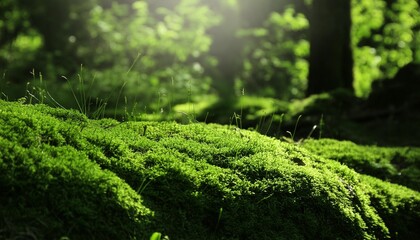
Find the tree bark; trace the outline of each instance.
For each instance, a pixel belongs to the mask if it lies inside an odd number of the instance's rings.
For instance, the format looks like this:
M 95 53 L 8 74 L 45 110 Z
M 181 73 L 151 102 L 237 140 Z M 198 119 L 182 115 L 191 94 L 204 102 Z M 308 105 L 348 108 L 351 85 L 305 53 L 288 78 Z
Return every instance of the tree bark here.
M 351 42 L 351 0 L 313 0 L 312 6 L 312 10 L 310 18 L 310 56 L 309 60 L 310 64 L 309 71 L 307 95 L 315 94 L 329 91 L 340 88 L 348 89 L 353 91 L 353 56 Z

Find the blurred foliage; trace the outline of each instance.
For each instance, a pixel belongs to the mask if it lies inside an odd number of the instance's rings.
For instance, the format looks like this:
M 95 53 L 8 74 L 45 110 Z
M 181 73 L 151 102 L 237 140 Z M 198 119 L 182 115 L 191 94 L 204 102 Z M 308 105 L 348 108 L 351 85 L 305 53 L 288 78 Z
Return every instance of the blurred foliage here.
M 306 87 L 308 68 L 308 63 L 307 59 L 309 54 L 308 32 L 309 24 L 307 18 L 309 14 L 307 10 L 307 2 L 299 4 L 300 1 L 291 1 L 295 4 L 289 5 L 280 12 L 272 12 L 261 26 L 239 31 L 240 35 L 246 38 L 244 51 L 243 72 L 241 76 L 242 83 L 239 87 L 244 87 L 251 92 L 265 96 L 276 97 L 285 100 L 303 97 Z M 376 80 L 394 77 L 399 68 L 413 61 L 419 61 L 420 14 L 418 1 L 412 0 L 403 0 L 393 1 L 377 0 L 373 1 L 363 0 L 352 0 L 352 39 L 355 61 L 355 76 L 354 85 L 357 97 L 366 97 L 370 94 L 371 83 Z
M 142 108 L 146 106 L 154 112 L 171 110 L 174 104 L 189 102 L 194 96 L 218 93 L 223 100 L 233 102 L 229 95 L 239 96 L 244 89 L 247 94 L 276 98 L 288 101 L 304 97 L 307 82 L 309 49 L 310 1 L 297 0 L 267 1 L 180 0 L 172 1 L 128 0 L 124 1 L 102 0 L 40 0 L 36 2 L 20 0 L 2 0 L 0 6 L 0 91 L 11 98 L 19 98 L 24 94 L 27 82 L 36 85 L 34 78 L 42 74 L 44 82 L 63 96 L 65 104 L 71 104 L 72 99 L 69 85 L 76 89 L 82 77 L 88 88 L 82 89 L 93 98 L 104 99 L 114 106 L 121 102 L 121 108 L 128 103 L 138 103 Z M 417 0 L 352 0 L 352 39 L 355 63 L 355 90 L 358 97 L 366 97 L 370 94 L 371 82 L 381 79 L 391 78 L 401 67 L 411 62 L 420 62 L 420 8 Z M 70 84 L 61 77 L 66 76 Z
M 353 41 L 355 60 L 355 83 L 356 95 L 365 97 L 369 94 L 372 81 L 379 79 L 389 78 L 393 77 L 400 68 L 412 61 L 420 61 L 419 57 L 420 51 L 418 47 L 419 43 L 420 17 L 419 5 L 417 1 L 413 0 L 384 1 L 382 0 L 368 1 L 364 0 L 353 0 L 352 4 L 353 32 Z
M 306 30 L 309 26 L 309 22 L 303 14 L 297 13 L 292 7 L 288 7 L 281 13 L 273 12 L 263 24 L 262 28 L 247 29 L 240 32 L 240 35 L 249 39 L 249 43 L 244 50 L 244 54 L 243 71 L 242 76 L 244 88 L 251 90 L 255 94 L 259 94 L 270 97 L 276 97 L 284 100 L 303 97 L 304 92 L 306 88 L 306 79 L 308 72 L 308 64 L 307 57 L 309 54 L 309 43 L 306 37 Z
M 122 96 L 132 97 L 138 101 L 156 105 L 150 107 L 160 109 L 169 104 L 176 103 L 180 100 L 187 101 L 186 92 L 197 94 L 208 91 L 210 79 L 204 75 L 202 64 L 211 62 L 212 58 L 207 55 L 212 40 L 206 33 L 207 29 L 220 21 L 208 7 L 199 5 L 199 0 L 182 0 L 172 9 L 161 6 L 152 11 L 146 1 L 136 1 L 131 5 L 113 3 L 110 9 L 106 9 L 98 5 L 91 12 L 92 17 L 88 25 L 92 38 L 102 38 L 101 43 L 93 47 L 98 57 L 93 64 L 98 67 L 92 73 L 97 80 L 94 89 L 104 89 L 106 94 L 113 91 L 123 90 Z M 85 52 L 92 46 L 86 46 Z
M 76 9 L 76 4 L 69 1 L 61 3 L 55 11 L 51 9 L 58 4 L 44 0 L 45 5 L 36 5 L 34 11 L 30 10 L 31 4 L 24 2 L 4 2 L 2 8 L 7 20 L 11 20 L 10 16 L 14 17 L 11 26 L 0 24 L 1 29 L 8 37 L 19 25 L 21 16 L 12 13 L 17 12 L 31 20 L 25 31 L 19 31 L 13 39 L 0 39 L 5 47 L 0 49 L 0 61 L 2 65 L 2 90 L 14 96 L 6 91 L 9 83 L 25 83 L 33 77 L 29 72 L 41 73 L 50 86 L 61 81 L 61 90 L 73 88 L 95 98 L 105 99 L 111 104 L 117 104 L 121 96 L 156 109 L 181 101 L 187 101 L 188 95 L 196 94 L 209 91 L 210 78 L 205 76 L 203 65 L 214 66 L 215 60 L 207 54 L 212 40 L 206 33 L 209 28 L 220 22 L 220 18 L 206 6 L 200 4 L 200 0 L 180 0 L 172 8 L 163 2 L 135 1 L 120 3 L 114 1 L 94 0 L 84 3 L 85 8 Z M 63 12 L 64 16 L 53 21 L 47 17 L 55 12 Z M 51 25 L 49 30 L 54 32 L 47 32 L 43 25 Z M 59 77 L 63 76 L 70 81 L 69 85 Z M 88 87 L 81 89 L 80 80 Z M 48 44 L 56 39 L 56 44 Z M 9 14 L 7 8 L 11 9 Z

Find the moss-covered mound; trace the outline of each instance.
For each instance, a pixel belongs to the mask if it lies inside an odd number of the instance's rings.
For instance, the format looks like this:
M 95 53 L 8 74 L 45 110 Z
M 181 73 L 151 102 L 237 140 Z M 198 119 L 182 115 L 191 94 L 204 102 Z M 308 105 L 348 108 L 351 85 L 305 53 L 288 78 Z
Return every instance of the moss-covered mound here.
M 350 167 L 360 173 L 370 175 L 388 181 L 400 184 L 411 188 L 420 192 L 420 148 L 414 147 L 388 147 L 366 146 L 356 145 L 355 143 L 347 141 L 339 141 L 331 139 L 323 139 L 317 140 L 309 139 L 304 142 L 303 147 L 315 154 L 319 156 L 338 161 Z
M 420 221 L 420 192 L 368 176 L 360 174 L 336 161 L 315 155 L 301 147 L 266 137 L 254 132 L 239 130 L 233 127 L 201 124 L 180 125 L 175 123 L 131 122 L 122 123 L 112 120 L 89 120 L 79 113 L 60 109 L 54 109 L 41 105 L 27 105 L 0 101 L 0 217 L 0 238 L 18 238 L 57 239 L 64 236 L 74 239 L 146 239 L 156 230 L 176 239 L 383 239 L 389 238 L 417 239 L 420 235 L 416 222 Z

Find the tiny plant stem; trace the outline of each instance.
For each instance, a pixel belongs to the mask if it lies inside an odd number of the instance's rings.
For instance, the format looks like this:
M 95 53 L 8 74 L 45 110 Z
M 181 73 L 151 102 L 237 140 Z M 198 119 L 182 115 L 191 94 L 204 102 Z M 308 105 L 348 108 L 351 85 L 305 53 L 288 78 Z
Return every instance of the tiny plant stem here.
M 9 101 L 8 96 L 3 92 L 1 92 L 1 93 L 6 100 L 7 101 Z
M 81 106 L 76 94 L 73 88 L 73 87 L 67 77 L 63 76 L 60 76 L 66 80 L 69 86 L 73 96 L 80 111 L 81 112 L 83 112 L 82 106 Z
M 207 112 L 206 115 L 204 122 L 205 123 L 207 123 L 207 119 L 209 114 L 209 112 Z
M 220 222 L 223 212 L 223 208 L 222 207 L 219 209 L 219 213 L 217 223 L 215 229 L 217 232 Z
M 292 136 L 292 140 L 294 141 L 294 138 L 296 133 L 297 127 L 301 117 L 303 116 L 301 115 L 300 114 L 296 122 Z
M 173 118 L 172 103 L 173 103 L 173 94 L 175 91 L 174 83 L 174 79 L 175 78 L 171 77 L 171 86 L 169 94 L 168 92 L 169 96 L 169 110 L 168 110 L 170 115 L 172 115 L 172 116 L 169 117 Z
M 241 104 L 240 109 L 241 107 L 240 114 L 240 118 L 241 116 L 240 123 L 240 129 L 243 129 L 242 123 L 243 109 L 243 105 L 241 101 Z M 245 88 L 242 88 L 241 94 L 243 98 L 244 95 L 245 97 Z
M 265 135 L 267 135 L 268 134 L 273 122 L 274 114 L 274 112 L 271 117 L 270 122 L 266 130 Z
M 282 125 L 284 116 L 284 112 L 283 114 L 281 114 L 278 127 L 277 132 L 278 137 L 280 137 L 282 135 L 281 132 Z
M 41 101 L 33 94 L 28 90 L 27 91 L 28 94 L 31 98 L 31 100 L 32 98 L 38 101 L 39 102 Z M 32 104 L 32 100 L 29 102 L 29 104 Z
M 138 52 L 138 53 L 132 64 L 129 68 L 127 72 L 126 73 L 127 75 L 130 71 L 131 72 L 132 69 L 140 58 L 142 54 L 143 53 Z
M 273 193 L 261 199 L 257 202 L 255 203 L 257 204 L 261 203 L 261 202 L 266 200 L 273 196 L 275 194 Z
M 122 121 L 124 121 L 124 118 L 129 119 L 129 115 L 127 105 L 128 105 L 128 101 L 127 96 L 124 96 L 124 104 L 125 102 L 124 107 L 124 117 L 121 118 L 123 118 Z
M 29 88 L 30 82 L 27 82 L 26 87 L 26 91 L 24 92 L 29 93 L 30 93 Z M 32 104 L 32 96 L 30 96 L 29 99 L 29 104 Z
M 325 124 L 324 121 L 323 114 L 321 114 L 321 116 L 319 124 L 319 139 L 321 139 L 324 125 Z
M 41 72 L 39 72 L 39 79 L 40 85 L 38 87 L 38 91 L 39 97 L 41 100 L 41 102 L 39 103 L 43 104 L 44 102 L 45 97 L 44 94 L 44 90 L 42 89 L 43 85 L 43 76 Z
M 43 83 L 43 77 L 41 72 L 39 72 L 39 78 L 41 87 Z
M 49 92 L 50 91 L 46 91 L 46 92 L 50 98 L 53 102 L 54 103 L 61 108 L 66 109 L 65 107 L 60 104 L 53 98 Z
M 309 133 L 306 139 L 309 139 L 310 138 L 317 127 L 317 125 L 314 125 L 310 132 Z
M 95 106 L 99 107 L 92 113 L 92 117 L 96 119 L 103 118 L 104 118 L 104 113 L 107 105 L 107 101 L 105 100 L 100 99 L 100 101 L 97 97 L 96 100 Z
M 242 129 L 243 129 L 242 120 L 243 112 L 243 108 L 241 103 L 241 108 L 239 118 L 239 125 L 240 123 L 239 128 Z
M 143 179 L 142 183 L 140 185 L 137 190 L 137 193 L 141 195 L 142 193 L 146 188 L 152 181 L 151 180 Z
M 88 112 L 91 112 L 91 104 L 90 104 L 92 100 L 92 98 L 90 95 L 87 100 L 88 106 Z M 96 75 L 94 75 L 92 81 L 91 81 L 89 86 L 88 88 L 89 90 L 92 89 L 96 78 Z M 103 106 L 100 106 L 97 104 L 96 103 L 95 107 L 98 107 L 98 105 L 100 110 L 102 107 Z M 101 101 L 101 102 L 103 105 L 104 103 L 102 103 L 102 100 Z M 99 110 L 94 111 L 96 112 Z M 93 114 L 97 115 L 96 113 Z
M 30 91 L 28 89 L 30 83 L 28 81 L 26 92 L 27 90 L 27 92 L 30 96 L 29 100 L 29 104 L 32 104 L 32 101 L 33 95 L 28 93 L 30 93 Z M 35 74 L 35 70 L 34 67 L 30 73 L 31 74 L 33 79 L 33 84 L 35 81 L 35 77 L 36 79 Z
M 80 100 L 82 109 L 82 113 L 86 115 L 87 115 L 87 106 L 86 95 L 84 87 L 83 67 L 83 65 L 82 64 L 80 67 L 80 74 L 78 74 L 79 81 L 79 85 L 80 91 L 79 90 Z
M 262 135 L 263 128 L 265 124 L 266 121 L 266 117 L 265 113 L 266 115 L 265 111 L 263 114 L 265 114 L 261 117 L 260 118 L 258 132 L 260 132 Z
M 163 96 L 162 98 L 162 93 L 159 89 L 158 96 L 158 108 L 159 108 L 161 113 L 163 113 L 163 109 L 162 105 L 163 105 L 162 103 L 163 99 L 162 101 Z
M 117 112 L 117 108 L 119 103 L 119 100 L 121 96 L 122 92 L 125 87 L 126 83 L 127 85 L 127 80 L 125 80 L 119 91 L 116 101 L 116 103 L 114 113 L 114 119 L 116 119 Z

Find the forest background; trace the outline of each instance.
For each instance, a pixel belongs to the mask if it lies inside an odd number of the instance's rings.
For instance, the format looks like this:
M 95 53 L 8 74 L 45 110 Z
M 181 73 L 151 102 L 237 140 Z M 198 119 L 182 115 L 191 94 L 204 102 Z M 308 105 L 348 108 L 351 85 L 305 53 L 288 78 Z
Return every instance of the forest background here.
M 333 1 L 317 0 L 266 0 L 262 1 L 246 0 L 176 0 L 172 1 L 156 0 L 152 1 L 128 0 L 121 1 L 103 0 L 41 0 L 37 1 L 3 0 L 0 4 L 0 90 L 4 99 L 17 99 L 23 96 L 32 97 L 43 103 L 59 104 L 67 108 L 83 108 L 92 112 L 101 109 L 104 115 L 121 117 L 127 111 L 148 114 L 172 114 L 176 105 L 189 104 L 188 114 L 217 105 L 227 106 L 235 104 L 241 96 L 255 96 L 287 102 L 291 102 L 308 97 L 308 78 L 311 66 L 315 61 L 310 59 L 310 33 L 322 30 L 326 26 L 311 24 L 316 19 L 313 6 L 317 6 L 333 18 L 328 24 L 340 29 L 340 13 L 338 6 L 348 4 L 348 1 L 338 1 L 334 7 Z M 352 0 L 348 7 L 351 14 L 350 53 L 352 60 L 352 93 L 359 98 L 368 98 L 373 82 L 391 78 L 405 65 L 420 63 L 420 10 L 417 0 Z M 319 49 L 327 60 L 330 56 L 334 62 L 334 54 Z M 335 38 L 339 39 L 341 31 L 337 31 Z M 220 114 L 228 115 L 233 113 L 225 112 Z
M 420 9 L 418 0 L 100 0 L 0 0 L 0 172 L 0 217 L 0 238 L 51 239 L 147 239 L 201 239 L 204 235 L 208 239 L 419 239 L 420 189 Z

